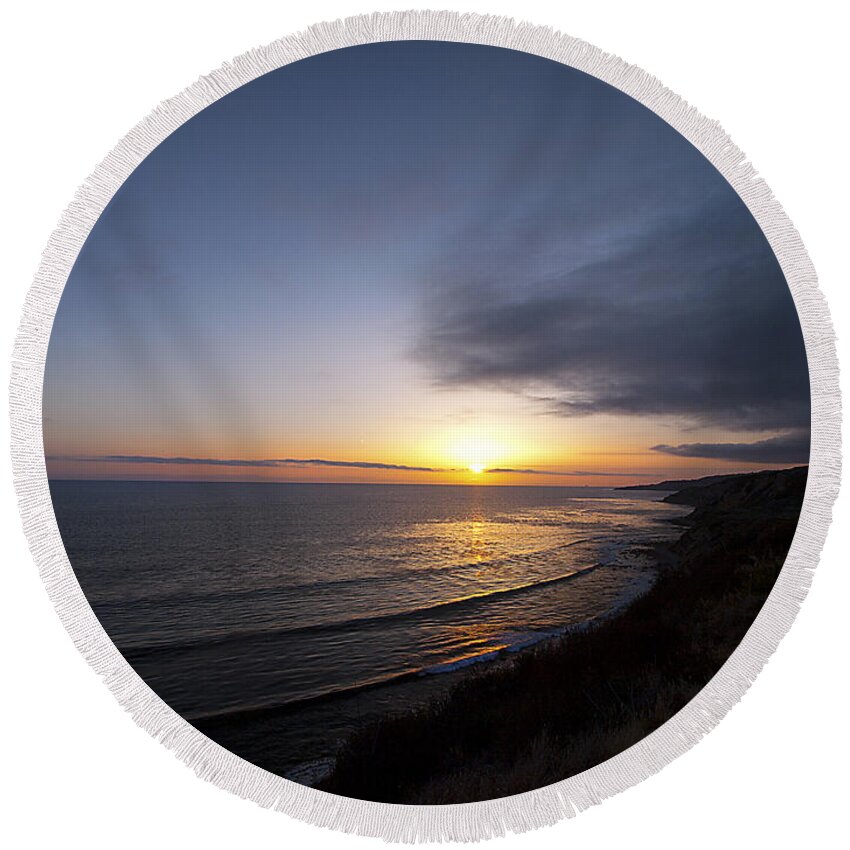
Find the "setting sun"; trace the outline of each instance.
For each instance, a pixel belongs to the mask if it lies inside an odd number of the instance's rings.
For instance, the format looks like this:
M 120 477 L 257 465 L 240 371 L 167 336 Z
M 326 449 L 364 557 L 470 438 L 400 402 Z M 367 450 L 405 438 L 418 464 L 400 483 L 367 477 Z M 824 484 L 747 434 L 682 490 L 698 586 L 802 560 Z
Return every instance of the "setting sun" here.
M 507 453 L 506 445 L 487 434 L 473 433 L 466 433 L 450 442 L 447 451 L 447 459 L 452 463 L 461 464 L 474 474 L 481 474 L 493 465 L 504 461 Z

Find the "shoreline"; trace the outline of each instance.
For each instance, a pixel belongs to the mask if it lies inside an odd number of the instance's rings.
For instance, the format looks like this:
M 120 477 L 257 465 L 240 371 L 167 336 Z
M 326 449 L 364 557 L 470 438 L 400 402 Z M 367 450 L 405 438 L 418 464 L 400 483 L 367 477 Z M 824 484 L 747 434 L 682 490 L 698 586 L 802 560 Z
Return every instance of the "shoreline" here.
M 310 783 L 325 791 L 380 802 L 421 804 L 469 802 L 520 793 L 567 778 L 621 752 L 655 729 L 693 698 L 734 650 L 768 595 L 790 547 L 804 493 L 807 468 L 793 469 L 698 479 L 667 493 L 660 501 L 692 507 L 687 515 L 668 520 L 683 529 L 677 541 L 653 546 L 656 576 L 648 589 L 611 614 L 493 662 L 459 680 L 429 704 L 372 723 L 350 736 L 323 777 Z M 660 484 L 628 489 L 662 490 Z
M 500 649 L 399 675 L 391 680 L 365 684 L 337 696 L 331 694 L 325 699 L 328 703 L 371 690 L 404 683 L 409 684 L 445 677 L 445 687 L 449 690 L 475 677 L 485 677 L 498 674 L 502 668 L 509 668 L 519 658 L 537 651 L 545 651 L 547 647 L 575 635 L 582 634 L 619 616 L 639 599 L 650 592 L 664 566 L 659 559 L 654 566 L 646 566 L 641 569 L 651 574 L 645 585 L 626 601 L 607 612 L 590 620 L 561 627 L 556 631 L 532 639 L 528 643 L 506 646 Z M 322 787 L 322 783 L 330 777 L 336 766 L 338 755 L 329 755 L 298 763 L 281 774 L 285 778 L 310 787 Z M 290 704 L 285 707 L 242 712 L 243 715 L 264 713 L 271 716 L 287 709 L 297 709 L 297 704 Z M 670 545 L 661 542 L 645 546 L 647 556 L 652 553 L 651 557 Z M 234 712 L 234 720 L 239 715 Z M 439 695 L 432 698 L 439 700 Z
M 314 787 L 332 768 L 345 741 L 356 733 L 356 726 L 375 722 L 404 713 L 411 707 L 422 710 L 444 698 L 454 687 L 512 665 L 520 658 L 572 635 L 582 633 L 620 614 L 651 589 L 660 572 L 658 550 L 671 544 L 671 538 L 660 531 L 657 538 L 624 548 L 625 560 L 618 564 L 596 562 L 544 581 L 544 585 L 573 581 L 602 568 L 626 569 L 634 574 L 628 595 L 603 612 L 583 620 L 525 634 L 511 633 L 511 637 L 519 639 L 488 650 L 418 668 L 410 668 L 380 679 L 365 679 L 345 688 L 282 703 L 261 704 L 187 716 L 187 720 L 202 733 L 261 767 L 285 778 Z M 305 750 L 293 739 L 292 731 L 295 717 L 297 725 L 329 722 L 355 728 L 347 730 L 331 745 Z M 301 751 L 301 757 L 291 757 L 282 743 L 284 739 Z M 274 756 L 266 751 L 265 742 L 274 741 Z M 657 520 L 661 527 L 668 525 L 672 517 Z M 457 601 L 475 601 L 474 596 Z

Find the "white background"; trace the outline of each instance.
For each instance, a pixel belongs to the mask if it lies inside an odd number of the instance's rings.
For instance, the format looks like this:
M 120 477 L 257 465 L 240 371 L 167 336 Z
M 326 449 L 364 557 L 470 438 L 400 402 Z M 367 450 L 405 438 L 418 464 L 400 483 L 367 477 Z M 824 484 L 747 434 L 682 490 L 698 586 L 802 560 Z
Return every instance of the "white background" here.
M 0 643 L 2 680 L 2 827 L 10 847 L 203 847 L 312 845 L 317 848 L 377 847 L 379 842 L 316 829 L 238 799 L 202 782 L 131 721 L 75 650 L 50 606 L 20 532 L 6 450 L 0 454 L 0 520 L 4 577 Z M 282 2 L 146 2 L 139 4 L 95 2 L 18 4 L 3 26 L 4 118 L 2 169 L 3 285 L 0 289 L 0 350 L 8 361 L 23 299 L 46 240 L 75 189 L 119 138 L 154 106 L 226 59 L 318 21 L 393 7 L 370 0 L 310 3 L 288 10 Z M 846 55 L 837 3 L 655 2 L 487 2 L 476 9 L 554 26 L 644 67 L 710 117 L 719 119 L 768 181 L 803 236 L 830 302 L 845 364 L 850 323 L 848 215 Z M 544 830 L 500 840 L 512 848 L 609 847 L 846 847 L 845 798 L 848 790 L 847 640 L 850 533 L 845 495 L 808 599 L 794 627 L 749 694 L 707 739 L 660 774 L 574 819 Z M 2 416 L 2 444 L 8 445 L 8 423 Z M 440 1 L 440 7 L 471 9 Z

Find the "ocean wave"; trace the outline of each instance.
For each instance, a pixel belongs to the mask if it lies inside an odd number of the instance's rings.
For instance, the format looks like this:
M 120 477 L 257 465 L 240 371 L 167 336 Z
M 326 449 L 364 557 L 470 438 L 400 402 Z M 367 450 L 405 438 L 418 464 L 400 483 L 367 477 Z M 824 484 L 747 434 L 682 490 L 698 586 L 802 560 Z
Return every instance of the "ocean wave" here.
M 323 623 L 314 623 L 298 626 L 270 629 L 266 628 L 260 629 L 232 631 L 184 640 L 141 644 L 134 646 L 123 642 L 121 649 L 131 662 L 157 652 L 210 646 L 250 639 L 278 638 L 287 635 L 300 635 L 321 632 L 337 632 L 357 628 L 367 628 L 379 626 L 391 621 L 427 616 L 464 606 L 481 604 L 496 599 L 528 592 L 569 581 L 592 572 L 603 564 L 594 564 L 554 576 L 503 588 L 497 588 L 479 593 L 474 593 L 404 610 L 350 618 Z
M 338 686 L 319 689 L 307 695 L 288 700 L 277 699 L 254 705 L 229 707 L 202 713 L 187 714 L 187 719 L 202 726 L 206 723 L 223 722 L 232 722 L 248 716 L 254 717 L 284 711 L 298 710 L 310 705 L 352 696 L 381 687 L 413 681 L 420 678 L 450 674 L 475 665 L 493 662 L 536 645 L 589 627 L 594 620 L 557 629 L 532 632 L 509 633 L 496 637 L 478 652 L 468 653 L 436 664 L 420 667 L 413 667 Z
M 483 642 L 480 651 L 460 654 L 438 663 L 419 667 L 411 667 L 343 685 L 319 689 L 307 695 L 288 700 L 278 698 L 262 704 L 228 707 L 204 713 L 186 714 L 187 719 L 196 724 L 203 730 L 205 724 L 218 722 L 231 723 L 247 717 L 255 718 L 267 714 L 300 710 L 307 706 L 352 696 L 375 689 L 429 677 L 453 674 L 470 667 L 499 661 L 543 643 L 583 632 L 616 616 L 651 586 L 651 579 L 645 579 L 632 595 L 605 613 L 586 620 L 556 628 L 506 632 Z
M 595 537 L 583 537 L 575 540 L 526 553 L 518 553 L 480 561 L 473 560 L 404 569 L 400 571 L 335 579 L 321 579 L 289 585 L 260 586 L 249 589 L 212 589 L 206 592 L 189 593 L 179 589 L 172 591 L 121 598 L 115 601 L 105 598 L 93 600 L 100 610 L 122 609 L 128 606 L 160 605 L 174 601 L 182 605 L 205 602 L 209 600 L 248 600 L 261 597 L 265 602 L 271 597 L 287 597 L 319 589 L 341 590 L 351 586 L 361 586 L 365 584 L 383 584 L 429 574 L 438 575 L 458 571 L 491 569 L 516 564 L 530 564 L 576 546 L 597 541 Z

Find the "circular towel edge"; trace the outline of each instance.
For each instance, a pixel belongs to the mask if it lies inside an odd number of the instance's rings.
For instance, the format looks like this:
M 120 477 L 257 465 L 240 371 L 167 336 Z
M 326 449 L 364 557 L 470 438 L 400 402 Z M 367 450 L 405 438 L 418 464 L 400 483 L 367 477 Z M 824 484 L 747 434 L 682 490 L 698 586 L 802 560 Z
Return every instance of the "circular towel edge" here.
M 311 824 L 398 842 L 437 841 L 474 841 L 554 824 L 644 780 L 693 746 L 741 699 L 792 623 L 809 588 L 830 523 L 841 474 L 839 371 L 832 323 L 810 259 L 795 228 L 763 180 L 716 121 L 708 119 L 648 73 L 585 42 L 548 28 L 497 16 L 440 11 L 408 11 L 364 15 L 319 24 L 240 55 L 161 104 L 122 139 L 77 192 L 50 239 L 27 296 L 14 348 L 10 389 L 11 445 L 14 480 L 25 534 L 52 603 L 76 646 L 134 720 L 203 778 L 232 793 Z M 778 580 L 743 641 L 702 691 L 660 728 L 620 754 L 578 775 L 524 794 L 475 803 L 422 806 L 382 804 L 328 794 L 281 778 L 253 765 L 204 736 L 170 708 L 136 674 L 111 641 L 86 600 L 67 557 L 54 516 L 45 467 L 42 431 L 42 386 L 49 339 L 59 299 L 81 247 L 108 202 L 131 173 L 159 143 L 198 112 L 239 87 L 277 68 L 327 51 L 371 43 L 403 40 L 436 40 L 491 45 L 538 55 L 583 71 L 619 89 L 649 108 L 684 136 L 718 169 L 747 205 L 776 254 L 796 304 L 806 345 L 812 396 L 812 443 L 806 494 L 794 540 Z

